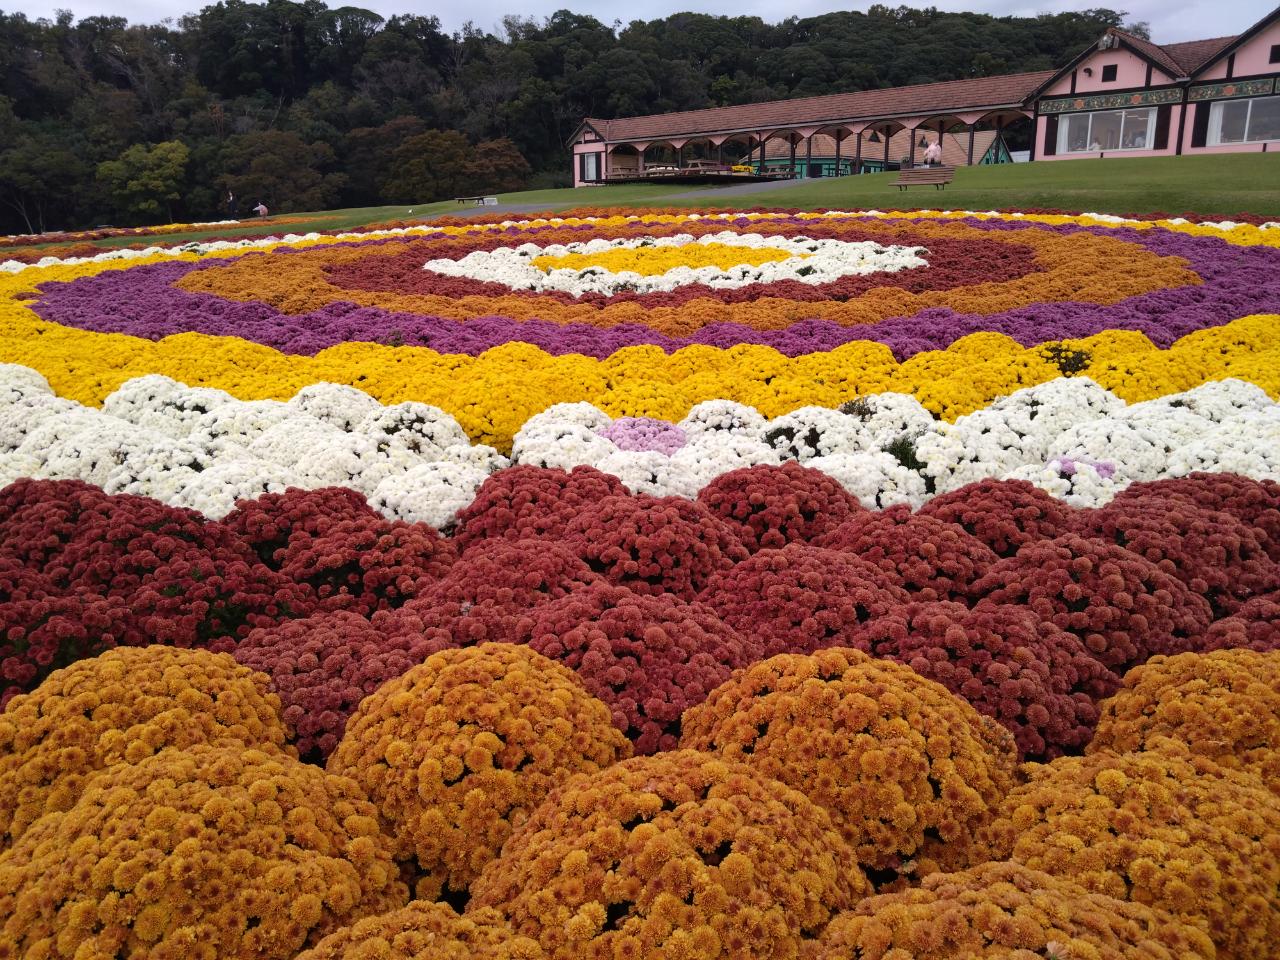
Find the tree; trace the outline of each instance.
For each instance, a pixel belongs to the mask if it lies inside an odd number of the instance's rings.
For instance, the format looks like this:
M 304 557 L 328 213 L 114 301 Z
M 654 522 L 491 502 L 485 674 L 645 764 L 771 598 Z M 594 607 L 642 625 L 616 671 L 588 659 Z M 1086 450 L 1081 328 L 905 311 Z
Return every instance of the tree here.
M 464 175 L 476 193 L 516 191 L 525 186 L 532 171 L 528 163 L 513 143 L 505 137 L 497 140 L 481 142 L 472 147 L 464 166 Z
M 432 130 L 406 139 L 393 151 L 391 172 L 382 185 L 384 197 L 394 203 L 424 203 L 464 193 L 475 193 L 468 181 L 467 166 L 471 149 L 466 137 L 455 131 Z
M 224 172 L 219 179 L 220 189 L 232 191 L 245 202 L 251 205 L 261 202 L 282 212 L 323 209 L 334 205 L 347 178 L 335 169 L 336 157 L 332 148 L 322 142 L 307 143 L 295 133 L 273 130 L 239 135 L 228 139 L 221 158 Z
M 88 171 L 72 143 L 54 132 L 35 130 L 22 130 L 0 154 L 0 202 L 19 217 L 27 232 L 44 232 L 55 216 L 66 214 L 77 185 L 87 179 Z
M 137 143 L 124 151 L 117 159 L 98 164 L 97 177 L 100 184 L 108 190 L 116 209 L 129 218 L 140 219 L 152 218 L 163 213 L 170 223 L 174 221 L 173 202 L 182 199 L 191 151 L 181 141 L 166 141 L 150 147 Z

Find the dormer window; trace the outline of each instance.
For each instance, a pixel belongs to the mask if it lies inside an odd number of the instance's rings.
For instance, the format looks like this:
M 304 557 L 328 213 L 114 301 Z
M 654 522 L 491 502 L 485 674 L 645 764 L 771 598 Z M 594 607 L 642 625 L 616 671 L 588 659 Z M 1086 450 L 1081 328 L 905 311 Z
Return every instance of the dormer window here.
M 1269 64 L 1276 64 L 1280 63 L 1280 44 L 1275 44 L 1270 47 Z
M 1114 82 L 1117 78 L 1117 65 L 1112 64 L 1102 66 L 1101 82 Z

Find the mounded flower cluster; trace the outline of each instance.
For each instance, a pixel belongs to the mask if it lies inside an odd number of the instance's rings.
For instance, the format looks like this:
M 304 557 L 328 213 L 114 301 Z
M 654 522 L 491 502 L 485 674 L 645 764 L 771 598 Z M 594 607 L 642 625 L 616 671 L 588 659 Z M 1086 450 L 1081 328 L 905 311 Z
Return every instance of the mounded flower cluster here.
M 781 653 L 806 653 L 832 646 L 855 646 L 863 625 L 890 612 L 909 598 L 892 572 L 846 553 L 796 542 L 783 548 L 763 550 L 711 578 L 699 598 L 725 622 L 741 634 L 760 641 L 765 657 Z
M 270 688 L 284 706 L 280 713 L 302 758 L 324 761 L 341 739 L 348 719 L 367 695 L 448 645 L 439 635 L 377 628 L 365 618 L 349 611 L 338 610 L 255 630 L 234 649 L 235 660 L 270 677 Z
M 568 526 L 565 539 L 593 571 L 614 583 L 644 594 L 670 593 L 681 599 L 694 600 L 716 573 L 727 571 L 748 554 L 734 530 L 702 504 L 674 497 L 658 498 L 642 495 L 609 497 L 582 508 Z
M 390 633 L 427 636 L 444 646 L 471 645 L 486 642 L 519 642 L 527 640 L 538 607 L 603 582 L 575 552 L 577 545 L 531 539 L 515 540 L 496 539 L 482 540 L 466 551 L 445 577 L 404 608 L 372 618 L 376 629 Z
M 768 548 L 781 548 L 794 541 L 811 542 L 832 530 L 851 515 L 863 512 L 857 500 L 826 474 L 800 466 L 796 461 L 788 461 L 777 467 L 765 465 L 741 469 L 721 475 L 701 490 L 697 499 L 719 517 L 732 525 L 739 538 L 751 553 Z
M 1172 497 L 1159 501 L 1149 497 L 1132 502 L 1114 503 L 1100 509 L 1081 511 L 1073 517 L 1072 531 L 1088 537 L 1114 542 L 1146 558 L 1187 585 L 1192 592 L 1208 600 L 1217 616 L 1229 613 L 1258 593 L 1280 588 L 1280 567 L 1268 556 L 1268 537 L 1249 523 L 1223 511 L 1209 510 Z
M 226 650 L 251 629 L 306 612 L 311 602 L 307 589 L 263 565 L 249 546 L 229 531 L 189 511 L 172 508 L 144 497 L 108 495 L 84 482 L 22 480 L 0 491 L 0 536 L 7 559 L 23 565 L 21 573 L 7 564 L 14 581 L 8 602 L 0 603 L 0 667 L 4 682 L 3 700 L 35 687 L 50 671 L 114 646 L 160 643 L 186 647 L 205 646 Z
M 1015 748 L 1009 733 L 940 686 L 896 662 L 874 659 L 856 650 L 826 649 L 811 655 L 780 655 L 744 669 L 684 716 L 682 746 L 712 751 L 731 761 L 740 761 L 799 790 L 830 813 L 834 823 L 878 885 L 939 868 L 960 869 L 981 861 L 974 832 L 989 823 L 1014 782 Z
M 1112 669 L 1124 668 L 1159 653 L 1174 653 L 1192 649 L 1213 618 L 1207 600 L 1190 592 L 1184 584 L 1143 557 L 1117 545 L 1066 534 L 1055 539 L 1028 544 L 1013 557 L 998 561 L 973 586 L 973 594 L 985 603 L 1025 605 L 1041 618 L 1080 638 L 1093 656 Z
M 630 755 L 630 744 L 612 724 L 608 708 L 587 693 L 570 670 L 521 645 L 484 644 L 477 647 L 441 651 L 387 683 L 366 698 L 348 722 L 343 738 L 328 759 L 328 771 L 355 779 L 373 801 L 393 840 L 396 859 L 417 863 L 416 893 L 421 899 L 463 898 L 478 874 L 547 794 L 574 774 L 600 770 Z
M 1211 960 L 1218 954 L 1202 927 L 1160 909 L 1090 891 L 1078 884 L 1011 862 L 987 863 L 962 872 L 934 874 L 924 878 L 920 887 L 866 898 L 853 909 L 835 917 L 818 939 L 801 955 L 806 960 L 887 960 L 910 957 L 920 960 L 976 960 L 983 957 L 1004 960 L 1071 960 L 1088 957 L 1097 960 Z
M 843 552 L 875 565 L 896 578 L 914 596 L 922 600 L 965 600 L 970 597 L 973 585 L 998 559 L 991 549 L 955 524 L 929 516 L 911 513 L 907 507 L 900 506 L 877 512 L 862 512 L 816 541 L 819 546 Z
M 1042 619 L 1023 606 L 991 604 L 973 610 L 955 602 L 905 604 L 867 624 L 859 634 L 860 645 L 874 656 L 897 660 L 925 678 L 935 681 L 1011 731 L 1022 759 L 1040 760 L 1079 750 L 1089 743 L 1099 716 L 1098 701 L 1113 694 L 1119 686 L 1120 679 L 1091 655 L 1079 638 Z
M 803 941 L 816 935 L 834 913 L 851 906 L 868 891 L 867 882 L 827 814 L 801 793 L 743 766 L 692 749 L 631 759 L 595 774 L 573 778 L 521 825 L 473 887 L 471 904 L 502 911 L 516 932 L 539 941 L 550 960 L 610 960 L 617 957 L 697 957 L 709 960 L 794 958 Z
M 285 750 L 286 731 L 280 717 L 280 700 L 268 690 L 267 677 L 237 664 L 229 655 L 155 645 L 143 648 L 120 648 L 80 661 L 52 673 L 33 692 L 13 698 L 0 716 L 0 850 L 9 847 L 43 814 L 67 811 L 80 797 L 91 774 L 119 763 L 136 763 L 168 747 L 185 748 L 201 744 L 236 742 L 262 750 Z
M 1105 750 L 1124 753 L 1142 750 L 1158 738 L 1171 738 L 1187 745 L 1193 753 L 1210 758 L 1223 767 L 1255 772 L 1275 793 L 1280 791 L 1280 652 L 1260 653 L 1245 649 L 1226 649 L 1203 654 L 1185 653 L 1170 657 L 1156 656 L 1125 674 L 1123 689 L 1103 704 L 1097 731 L 1087 750 L 1090 754 Z
M 1145 904 L 1185 918 L 1203 918 L 1220 959 L 1235 960 L 1265 956 L 1280 939 L 1280 796 L 1270 792 L 1256 775 L 1225 769 L 1208 759 L 1190 754 L 1184 744 L 1156 739 L 1141 753 L 1098 752 L 1086 757 L 1060 757 L 1048 765 L 1027 767 L 1028 782 L 1007 795 L 999 817 L 983 832 L 995 859 L 1007 855 L 1031 868 L 1074 881 L 1098 893 Z
M 310 949 L 298 955 L 297 960 L 360 960 L 377 957 L 381 960 L 531 960 L 543 960 L 544 954 L 540 946 L 528 937 L 517 937 L 497 911 L 481 907 L 461 916 L 444 903 L 416 900 L 401 909 L 360 920 L 328 936 Z
M 1275 591 L 1248 601 L 1235 611 L 1234 615 L 1215 621 L 1195 648 L 1204 651 L 1236 647 L 1247 648 L 1262 652 L 1280 650 L 1280 591 Z
M 1172 500 L 1183 501 L 1206 510 L 1225 512 L 1235 516 L 1266 537 L 1267 548 L 1273 560 L 1280 562 L 1280 484 L 1271 479 L 1256 480 L 1233 473 L 1193 472 L 1184 477 L 1134 484 L 1116 496 L 1117 505 L 1131 502 L 1165 504 Z
M 391 856 L 391 841 L 379 831 L 377 812 L 350 779 L 334 776 L 277 752 L 236 746 L 198 745 L 166 749 L 140 762 L 117 764 L 91 779 L 73 806 L 35 821 L 0 859 L 0 948 L 12 956 L 62 958 L 131 956 L 194 957 L 204 960 L 291 960 L 301 949 L 359 918 L 403 906 L 408 896 Z
M 464 551 L 478 540 L 499 537 L 510 539 L 538 538 L 557 539 L 564 535 L 570 523 L 580 510 L 607 497 L 625 494 L 626 490 L 617 478 L 588 467 L 576 467 L 569 471 L 520 465 L 496 473 L 480 487 L 473 502 L 458 514 L 455 540 Z
M 735 670 L 761 659 L 761 646 L 751 635 L 740 635 L 703 603 L 686 603 L 670 595 L 650 596 L 612 585 L 602 584 L 580 590 L 537 609 L 528 642 L 532 649 L 572 669 L 590 692 L 610 707 L 616 727 L 625 732 L 639 755 L 677 748 L 682 715 L 688 708 L 699 704 Z
M 930 499 L 920 508 L 919 515 L 954 523 L 985 544 L 1000 557 L 1012 556 L 1027 543 L 1054 538 L 1067 531 L 1071 512 L 1068 507 L 1045 491 L 1024 480 L 999 481 L 987 479 Z

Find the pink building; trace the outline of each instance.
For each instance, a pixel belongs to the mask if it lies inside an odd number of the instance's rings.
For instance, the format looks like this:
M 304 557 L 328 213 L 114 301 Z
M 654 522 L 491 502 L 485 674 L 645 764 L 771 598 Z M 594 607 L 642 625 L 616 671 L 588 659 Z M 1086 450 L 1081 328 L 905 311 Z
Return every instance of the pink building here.
M 762 171 L 789 167 L 796 176 L 825 176 L 864 172 L 915 162 L 917 144 L 942 137 L 948 163 L 1000 162 L 986 147 L 1010 124 L 1027 118 L 1035 125 L 1030 159 L 1075 159 L 1280 150 L 1280 11 L 1279 7 L 1240 35 L 1159 46 L 1120 29 L 1112 29 L 1058 71 L 1020 74 L 611 120 L 585 118 L 572 137 L 574 186 L 653 175 L 653 150 L 659 151 L 662 176 L 684 167 L 687 148 L 713 162 L 724 159 L 725 145 L 739 143 L 746 162 Z

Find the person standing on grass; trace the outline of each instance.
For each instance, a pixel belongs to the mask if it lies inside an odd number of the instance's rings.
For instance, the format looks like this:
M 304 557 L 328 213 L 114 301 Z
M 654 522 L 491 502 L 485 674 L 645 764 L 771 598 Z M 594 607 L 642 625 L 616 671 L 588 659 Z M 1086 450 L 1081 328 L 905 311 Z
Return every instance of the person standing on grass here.
M 269 211 L 265 204 L 260 201 L 253 209 L 260 218 L 266 217 L 268 215 Z
M 233 192 L 228 190 L 226 200 L 226 204 L 229 217 L 233 219 L 237 219 L 238 213 L 238 202 Z
M 942 157 L 942 149 L 940 144 L 940 140 L 935 140 L 930 143 L 925 152 L 924 157 L 924 162 L 926 166 L 936 166 L 941 165 Z

